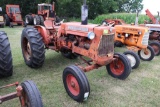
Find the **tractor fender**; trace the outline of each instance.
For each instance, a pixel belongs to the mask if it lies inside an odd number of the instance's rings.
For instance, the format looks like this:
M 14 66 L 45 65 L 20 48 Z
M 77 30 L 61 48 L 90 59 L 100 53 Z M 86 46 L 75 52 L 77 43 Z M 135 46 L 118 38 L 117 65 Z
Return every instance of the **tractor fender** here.
M 36 28 L 40 33 L 42 37 L 45 44 L 45 45 L 48 44 L 49 44 L 50 40 L 49 35 L 47 33 L 47 29 L 45 27 L 41 26 L 37 26 L 33 27 Z

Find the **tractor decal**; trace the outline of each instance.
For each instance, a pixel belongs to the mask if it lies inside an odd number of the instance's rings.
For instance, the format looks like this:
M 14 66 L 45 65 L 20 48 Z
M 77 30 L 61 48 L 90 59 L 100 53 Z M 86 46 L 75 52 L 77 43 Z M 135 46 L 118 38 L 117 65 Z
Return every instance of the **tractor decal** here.
M 79 27 L 75 26 L 70 26 L 72 25 L 68 26 L 68 30 L 80 31 L 84 32 L 88 32 L 89 30 L 89 29 L 85 27 L 81 27 L 77 26 Z

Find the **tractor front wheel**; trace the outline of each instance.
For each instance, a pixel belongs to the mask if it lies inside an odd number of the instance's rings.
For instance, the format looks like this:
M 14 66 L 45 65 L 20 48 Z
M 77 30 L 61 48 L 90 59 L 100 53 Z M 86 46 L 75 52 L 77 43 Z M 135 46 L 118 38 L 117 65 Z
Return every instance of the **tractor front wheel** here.
M 37 15 L 36 14 L 33 21 L 34 23 L 34 25 L 40 25 L 40 17 Z
M 156 56 L 160 55 L 160 43 L 155 41 L 154 41 L 149 44 L 154 50 Z
M 27 65 L 32 68 L 38 68 L 42 66 L 44 62 L 45 58 L 45 51 L 44 46 L 43 39 L 39 32 L 34 28 L 26 28 L 22 31 L 21 40 L 21 47 L 23 55 L 26 65 Z
M 140 59 L 138 55 L 136 55 L 138 54 L 132 51 L 127 51 L 123 53 L 127 56 L 127 57 L 129 60 L 131 64 L 132 69 L 133 69 L 137 68 L 140 64 Z
M 21 104 L 23 104 L 23 103 L 25 104 L 21 106 L 28 107 L 43 107 L 42 98 L 41 100 L 41 95 L 37 87 L 33 81 L 26 81 L 22 83 L 21 82 L 22 89 L 23 87 L 22 93 L 22 97 L 20 97 Z
M 139 49 L 138 54 L 140 58 L 141 59 L 145 61 L 150 61 L 154 58 L 155 54 L 154 49 L 150 46 L 149 46 L 145 49 L 140 50 Z
M 74 65 L 70 66 L 69 66 L 64 69 L 63 74 L 63 80 L 64 86 L 68 95 L 76 101 L 78 102 L 82 102 L 86 100 L 87 100 L 87 99 L 89 96 L 90 92 L 90 88 L 88 80 L 84 72 L 78 67 Z
M 115 60 L 114 60 L 109 64 L 106 66 L 109 76 L 110 75 L 115 78 L 122 79 L 123 80 L 127 78 L 131 72 L 131 65 L 127 57 L 128 56 L 123 55 L 125 54 L 115 53 Z
M 0 77 L 6 77 L 11 76 L 13 72 L 12 57 L 10 45 L 8 38 L 6 33 L 2 31 L 0 31 Z

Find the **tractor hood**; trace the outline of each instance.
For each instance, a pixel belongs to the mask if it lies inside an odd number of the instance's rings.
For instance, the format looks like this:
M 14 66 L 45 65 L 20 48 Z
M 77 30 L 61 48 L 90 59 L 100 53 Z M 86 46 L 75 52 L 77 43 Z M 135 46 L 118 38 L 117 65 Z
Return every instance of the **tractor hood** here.
M 146 24 L 145 26 L 149 28 L 149 30 L 154 31 L 152 30 L 156 31 L 160 31 L 160 24 Z
M 90 32 L 94 32 L 96 35 L 97 36 L 99 35 L 100 36 L 104 34 L 114 33 L 113 32 L 114 28 L 107 26 L 100 26 L 96 24 L 93 24 L 83 25 L 79 22 L 70 22 L 66 23 L 62 23 L 61 26 L 62 32 L 67 33 L 65 34 L 70 34 L 82 36 L 87 37 L 87 34 Z
M 116 32 L 120 32 L 133 34 L 137 34 L 137 35 L 141 32 L 142 33 L 143 32 L 147 32 L 148 30 L 148 28 L 146 27 L 137 26 L 133 25 L 117 25 L 115 26 Z

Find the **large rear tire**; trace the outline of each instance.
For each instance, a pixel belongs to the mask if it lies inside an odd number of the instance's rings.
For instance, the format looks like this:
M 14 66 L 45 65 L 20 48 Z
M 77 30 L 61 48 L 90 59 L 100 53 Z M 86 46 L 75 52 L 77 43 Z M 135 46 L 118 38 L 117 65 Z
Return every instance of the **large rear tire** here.
M 154 58 L 155 54 L 154 49 L 150 46 L 148 46 L 146 50 L 148 52 L 145 52 L 145 49 L 140 50 L 139 49 L 138 54 L 140 58 L 141 59 L 145 61 L 150 61 Z
M 133 69 L 137 68 L 140 64 L 140 59 L 137 53 L 136 53 L 132 51 L 127 51 L 123 53 L 126 55 L 129 60 L 131 64 L 132 69 Z
M 35 15 L 34 18 L 33 23 L 34 21 L 34 25 L 40 25 L 40 17 L 37 15 Z
M 11 50 L 9 41 L 6 33 L 2 31 L 0 31 L 0 77 L 5 77 L 12 76 L 13 71 L 12 58 Z
M 63 74 L 63 80 L 64 86 L 68 95 L 75 100 L 75 101 L 80 102 L 86 101 L 89 96 L 90 92 L 90 88 L 88 80 L 84 72 L 78 67 L 74 65 L 70 66 L 68 66 L 68 67 L 64 69 Z
M 43 107 L 43 105 L 41 95 L 37 87 L 33 81 L 26 81 L 22 83 L 21 84 L 21 85 L 23 89 L 22 93 L 22 97 L 20 97 L 20 99 L 23 98 L 24 99 L 25 107 Z
M 149 44 L 154 50 L 156 56 L 160 55 L 160 43 L 155 41 L 154 41 Z
M 26 15 L 25 18 L 25 23 L 28 25 L 32 25 L 33 23 L 33 19 L 32 15 Z
M 39 16 L 40 20 L 40 25 L 44 26 L 44 19 L 41 15 Z
M 39 32 L 34 28 L 26 28 L 22 31 L 21 40 L 21 46 L 22 52 L 26 65 L 27 65 L 32 68 L 38 68 L 42 66 L 44 62 L 45 58 L 45 53 L 44 44 L 42 39 L 43 39 Z
M 115 78 L 122 79 L 123 80 L 127 78 L 131 72 L 131 65 L 128 59 L 124 54 L 116 53 L 114 54 L 118 57 L 115 57 L 116 59 L 106 66 L 109 76 L 110 75 Z
M 7 14 L 4 15 L 4 20 L 5 26 L 10 26 L 10 20 Z

